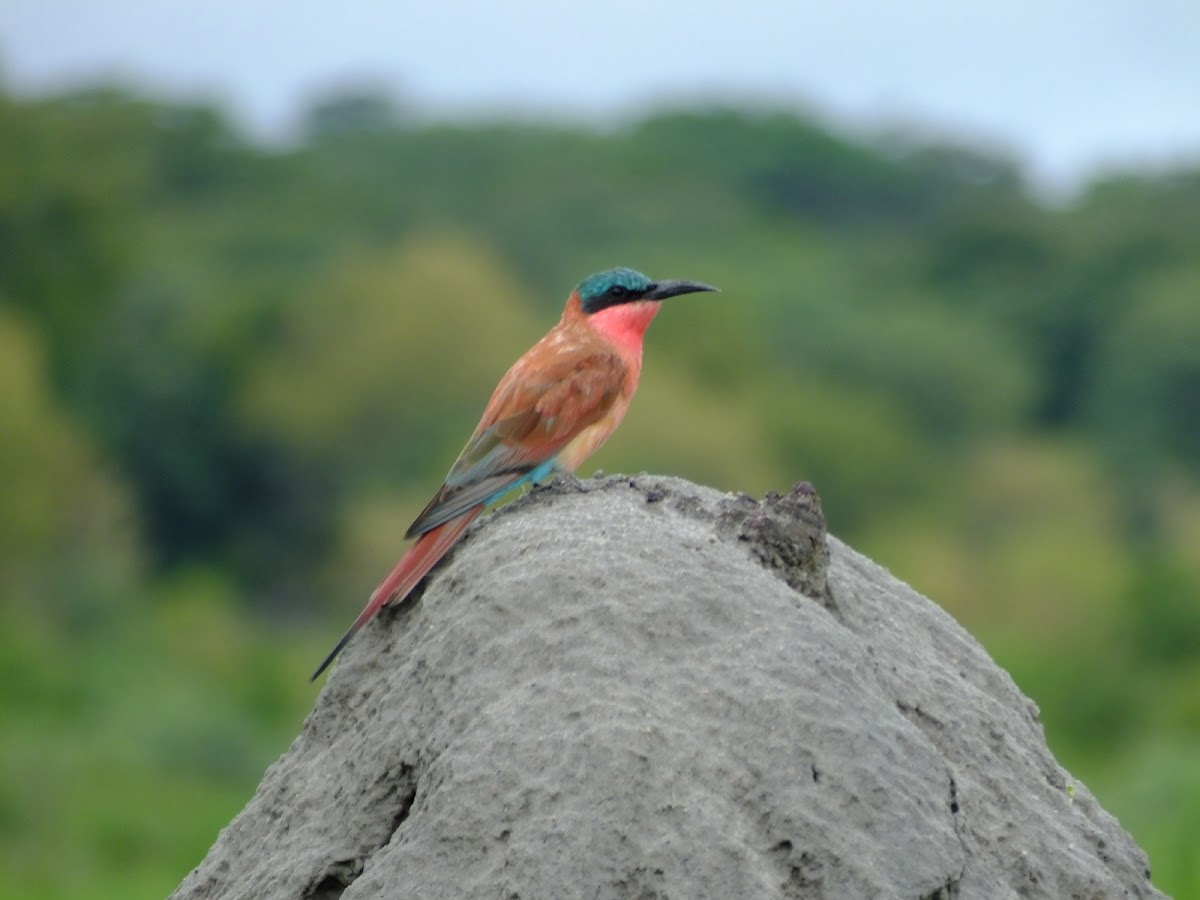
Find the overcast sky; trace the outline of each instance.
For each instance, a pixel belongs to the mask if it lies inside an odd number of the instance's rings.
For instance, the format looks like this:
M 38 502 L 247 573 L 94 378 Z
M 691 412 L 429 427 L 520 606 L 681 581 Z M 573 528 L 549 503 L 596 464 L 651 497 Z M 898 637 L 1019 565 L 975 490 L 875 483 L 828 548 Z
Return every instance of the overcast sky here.
M 769 0 L 662 2 L 651 0 L 319 0 L 0 0 L 0 76 L 9 92 L 38 93 L 114 75 L 164 95 L 218 98 L 259 134 L 282 135 L 312 94 L 349 81 L 393 87 L 398 96 L 436 114 L 527 113 L 610 120 L 664 100 L 759 97 L 810 107 L 850 124 L 917 123 L 937 132 L 990 139 L 1020 154 L 1041 182 L 1068 188 L 1100 165 L 1200 160 L 1200 0 L 841 0 Z

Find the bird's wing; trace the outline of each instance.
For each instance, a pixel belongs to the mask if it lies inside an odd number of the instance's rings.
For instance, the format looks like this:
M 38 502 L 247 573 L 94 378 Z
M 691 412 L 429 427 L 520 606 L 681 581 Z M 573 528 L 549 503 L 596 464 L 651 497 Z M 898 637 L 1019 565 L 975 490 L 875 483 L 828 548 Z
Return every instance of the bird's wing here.
M 456 461 L 441 487 L 407 532 L 407 538 L 422 534 L 507 491 L 549 463 L 579 432 L 602 418 L 619 396 L 626 377 L 626 366 L 618 354 L 587 346 L 561 349 L 544 359 L 520 360 L 498 385 L 478 428 Z

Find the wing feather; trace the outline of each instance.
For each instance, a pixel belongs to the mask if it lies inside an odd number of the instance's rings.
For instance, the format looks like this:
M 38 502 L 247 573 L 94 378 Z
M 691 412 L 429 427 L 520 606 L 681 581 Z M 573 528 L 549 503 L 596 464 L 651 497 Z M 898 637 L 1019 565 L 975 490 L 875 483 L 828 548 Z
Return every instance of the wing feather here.
M 422 534 L 480 504 L 486 504 L 521 483 L 544 476 L 552 469 L 554 457 L 582 430 L 598 421 L 618 398 L 625 384 L 626 365 L 618 354 L 591 344 L 560 347 L 552 355 L 536 354 L 537 347 L 514 365 L 500 382 L 475 433 L 457 459 L 437 493 L 407 531 L 407 538 Z

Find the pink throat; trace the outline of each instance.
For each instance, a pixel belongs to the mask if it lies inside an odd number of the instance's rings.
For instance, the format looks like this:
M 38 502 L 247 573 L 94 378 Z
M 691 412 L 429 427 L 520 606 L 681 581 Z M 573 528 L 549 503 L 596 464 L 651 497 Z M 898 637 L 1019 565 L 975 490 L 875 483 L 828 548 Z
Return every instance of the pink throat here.
M 597 332 L 624 349 L 635 352 L 640 356 L 643 336 L 650 323 L 658 312 L 660 303 L 656 301 L 636 301 L 606 308 L 588 317 L 588 322 Z

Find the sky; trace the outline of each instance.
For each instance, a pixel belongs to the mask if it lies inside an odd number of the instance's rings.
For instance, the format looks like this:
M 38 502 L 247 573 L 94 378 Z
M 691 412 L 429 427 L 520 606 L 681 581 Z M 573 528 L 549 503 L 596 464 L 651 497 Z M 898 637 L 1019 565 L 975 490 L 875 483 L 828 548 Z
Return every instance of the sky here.
M 1025 161 L 1036 183 L 1052 191 L 1069 191 L 1098 170 L 1118 166 L 1159 166 L 1200 161 L 1200 0 L 841 0 L 690 0 L 612 0 L 584 3 L 569 0 L 139 0 L 0 0 L 0 86 L 26 97 L 113 78 L 166 98 L 217 100 L 258 137 L 284 138 L 310 100 L 341 86 L 376 85 L 430 115 L 459 117 L 508 114 L 617 123 L 655 106 L 712 99 L 783 104 L 819 113 L 849 131 L 903 127 L 990 144 Z

